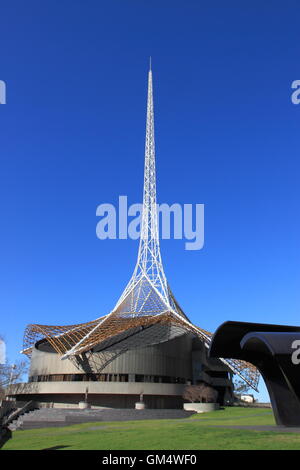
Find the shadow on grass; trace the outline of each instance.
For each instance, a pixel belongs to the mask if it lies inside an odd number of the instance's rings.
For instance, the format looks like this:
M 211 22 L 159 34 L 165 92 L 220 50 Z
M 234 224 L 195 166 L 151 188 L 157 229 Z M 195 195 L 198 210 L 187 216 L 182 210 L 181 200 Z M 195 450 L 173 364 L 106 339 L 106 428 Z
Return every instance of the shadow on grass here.
M 69 445 L 59 445 L 55 446 L 47 448 L 41 449 L 42 450 L 58 450 L 70 447 Z
M 11 439 L 12 435 L 12 433 L 8 428 L 4 427 L 1 426 L 0 429 L 0 450 L 8 440 Z

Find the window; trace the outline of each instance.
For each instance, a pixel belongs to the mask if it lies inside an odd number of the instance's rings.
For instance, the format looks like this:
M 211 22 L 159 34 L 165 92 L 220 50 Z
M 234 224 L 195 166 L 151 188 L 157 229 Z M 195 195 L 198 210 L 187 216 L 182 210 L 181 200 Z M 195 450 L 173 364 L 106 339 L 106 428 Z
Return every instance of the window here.
M 89 381 L 112 382 L 129 382 L 129 374 L 98 374 L 89 373 L 85 374 L 55 374 L 47 375 L 29 376 L 29 382 L 43 382 L 68 381 Z M 186 378 L 177 377 L 150 375 L 135 374 L 131 376 L 134 377 L 134 382 L 161 383 L 174 383 L 183 384 L 187 383 Z
M 135 378 L 135 382 L 144 382 L 144 375 L 137 375 L 136 373 Z
M 119 377 L 119 381 L 122 382 L 128 382 L 128 374 L 120 374 Z

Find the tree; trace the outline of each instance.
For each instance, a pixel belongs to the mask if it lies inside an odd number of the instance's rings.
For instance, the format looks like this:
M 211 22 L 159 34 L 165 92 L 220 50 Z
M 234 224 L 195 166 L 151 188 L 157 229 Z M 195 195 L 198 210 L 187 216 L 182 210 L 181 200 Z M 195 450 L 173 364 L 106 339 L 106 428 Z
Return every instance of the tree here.
M 5 388 L 12 384 L 16 383 L 21 381 L 23 375 L 27 373 L 28 369 L 28 363 L 25 361 L 18 361 L 14 364 L 10 363 L 7 359 L 4 363 L 0 364 L 0 401 L 5 397 Z M 0 341 L 4 343 L 3 338 L 0 334 Z
M 218 396 L 218 392 L 212 387 L 204 383 L 197 385 L 188 385 L 185 389 L 183 395 L 183 399 L 190 402 L 195 403 L 199 402 L 202 403 L 216 403 Z

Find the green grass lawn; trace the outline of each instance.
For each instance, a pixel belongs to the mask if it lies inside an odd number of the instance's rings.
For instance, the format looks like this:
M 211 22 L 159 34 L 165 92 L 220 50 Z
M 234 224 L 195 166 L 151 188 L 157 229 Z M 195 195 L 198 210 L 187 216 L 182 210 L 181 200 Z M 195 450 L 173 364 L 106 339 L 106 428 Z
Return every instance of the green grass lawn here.
M 209 413 L 194 415 L 188 419 L 166 420 L 151 420 L 103 423 L 88 423 L 57 428 L 38 429 L 13 432 L 13 438 L 6 443 L 2 450 L 40 450 L 58 447 L 65 450 L 162 450 L 247 449 L 300 449 L 300 433 L 291 433 L 231 428 L 225 426 L 264 425 L 275 425 L 272 410 L 235 407 Z

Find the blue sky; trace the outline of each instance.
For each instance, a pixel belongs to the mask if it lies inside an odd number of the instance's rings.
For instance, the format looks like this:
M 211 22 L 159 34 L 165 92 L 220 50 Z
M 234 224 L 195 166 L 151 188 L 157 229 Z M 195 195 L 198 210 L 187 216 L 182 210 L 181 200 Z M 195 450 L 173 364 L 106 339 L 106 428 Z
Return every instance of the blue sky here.
M 101 1 L 55 0 L 33 1 L 9 0 L 1 3 L 1 54 L 0 77 L 7 84 L 7 104 L 0 106 L 1 160 L 0 206 L 1 211 L 0 254 L 0 298 L 1 332 L 6 338 L 8 357 L 15 361 L 22 346 L 23 331 L 27 323 L 65 324 L 89 321 L 110 311 L 130 277 L 136 261 L 138 242 L 130 240 L 99 240 L 96 236 L 96 207 L 103 202 L 117 203 L 119 195 L 127 195 L 129 203 L 141 202 L 142 190 L 148 59 L 152 56 L 154 83 L 158 202 L 205 204 L 205 245 L 201 251 L 185 251 L 183 240 L 162 240 L 161 247 L 165 271 L 174 293 L 192 322 L 212 332 L 226 319 L 299 325 L 299 151 L 300 107 L 291 103 L 291 82 L 300 78 L 299 45 L 299 1 L 171 1 L 119 0 Z M 262 385 L 260 399 L 267 399 Z

